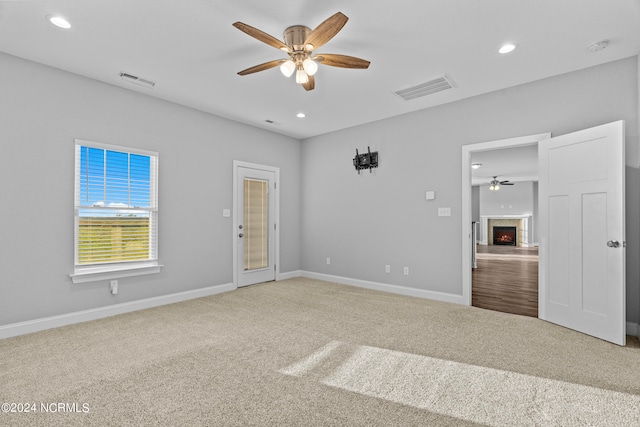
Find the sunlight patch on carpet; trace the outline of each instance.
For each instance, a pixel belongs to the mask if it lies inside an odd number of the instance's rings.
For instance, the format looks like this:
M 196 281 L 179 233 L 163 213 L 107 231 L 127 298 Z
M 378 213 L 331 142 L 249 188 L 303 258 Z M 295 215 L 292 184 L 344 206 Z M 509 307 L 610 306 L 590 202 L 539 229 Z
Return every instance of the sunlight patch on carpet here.
M 331 353 L 343 343 L 336 341 L 332 341 L 307 357 L 283 369 L 279 370 L 280 373 L 293 376 L 301 376 L 314 368 L 330 356 Z
M 427 410 L 431 412 L 491 426 L 596 425 L 640 426 L 640 396 L 512 372 L 444 360 L 368 346 L 358 346 L 352 354 L 321 382 L 326 385 L 357 393 Z M 303 376 L 331 356 L 332 352 L 340 346 L 340 342 L 332 341 L 309 356 L 281 370 L 285 375 Z

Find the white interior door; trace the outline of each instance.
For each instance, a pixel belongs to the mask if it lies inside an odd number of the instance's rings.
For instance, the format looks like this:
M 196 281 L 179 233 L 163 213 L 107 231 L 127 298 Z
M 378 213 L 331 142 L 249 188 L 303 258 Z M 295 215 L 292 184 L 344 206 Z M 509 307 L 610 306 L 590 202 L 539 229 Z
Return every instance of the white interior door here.
M 626 343 L 625 328 L 626 324 L 625 303 L 624 154 L 624 121 L 620 121 L 541 141 L 539 145 L 540 261 L 539 318 L 621 345 Z
M 238 287 L 275 280 L 276 276 L 276 184 L 276 171 L 271 168 L 262 169 L 257 165 L 246 165 L 235 164 L 235 215 L 234 220 L 235 242 L 235 282 Z

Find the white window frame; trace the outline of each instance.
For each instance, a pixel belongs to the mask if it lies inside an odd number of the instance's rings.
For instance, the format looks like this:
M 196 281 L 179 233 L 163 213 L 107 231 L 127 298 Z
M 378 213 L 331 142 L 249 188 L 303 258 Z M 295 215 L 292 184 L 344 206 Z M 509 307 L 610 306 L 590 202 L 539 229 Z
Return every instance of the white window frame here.
M 86 265 L 78 264 L 78 239 L 80 198 L 80 147 L 87 147 L 147 156 L 152 157 L 150 192 L 150 209 L 157 214 L 151 217 L 157 221 L 158 203 L 158 169 L 159 157 L 158 153 L 139 149 L 75 139 L 75 159 L 74 163 L 75 171 L 74 202 L 74 271 L 70 276 L 73 283 L 83 283 L 103 280 L 107 280 L 148 274 L 159 273 L 162 267 L 158 262 L 158 236 L 157 231 L 150 243 L 150 256 L 148 260 Z M 153 226 L 157 229 L 157 224 Z

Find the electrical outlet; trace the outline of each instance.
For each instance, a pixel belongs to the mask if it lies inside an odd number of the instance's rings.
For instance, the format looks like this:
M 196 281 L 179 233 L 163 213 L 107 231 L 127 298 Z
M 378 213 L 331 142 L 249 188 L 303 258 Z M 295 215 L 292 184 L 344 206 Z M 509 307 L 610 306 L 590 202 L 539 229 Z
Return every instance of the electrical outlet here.
M 386 273 L 390 273 L 390 265 L 385 265 L 385 271 Z
M 326 264 L 329 265 L 331 264 L 331 260 L 328 256 L 326 259 Z
M 116 295 L 118 292 L 118 280 L 111 280 L 110 283 L 110 292 L 113 294 L 111 295 Z
M 409 275 L 409 267 L 404 267 L 403 270 L 403 274 L 407 276 Z

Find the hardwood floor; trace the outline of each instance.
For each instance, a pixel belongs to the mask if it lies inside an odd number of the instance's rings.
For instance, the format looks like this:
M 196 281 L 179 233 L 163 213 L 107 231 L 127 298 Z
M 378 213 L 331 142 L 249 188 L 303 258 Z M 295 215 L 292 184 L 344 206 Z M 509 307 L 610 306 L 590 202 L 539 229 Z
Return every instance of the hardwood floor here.
M 477 268 L 472 271 L 472 306 L 533 317 L 538 317 L 538 247 L 527 248 L 508 246 L 478 245 L 477 262 Z

